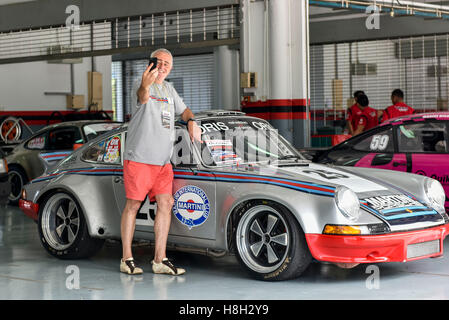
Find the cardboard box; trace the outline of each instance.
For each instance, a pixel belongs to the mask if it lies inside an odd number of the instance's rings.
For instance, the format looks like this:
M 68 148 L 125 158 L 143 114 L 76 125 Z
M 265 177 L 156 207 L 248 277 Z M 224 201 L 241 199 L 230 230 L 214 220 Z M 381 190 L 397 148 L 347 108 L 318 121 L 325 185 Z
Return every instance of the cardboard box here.
M 67 109 L 83 109 L 85 106 L 84 99 L 84 95 L 67 95 L 66 98 L 66 105 Z
M 339 79 L 333 79 L 332 82 L 332 103 L 334 108 L 337 109 L 343 109 L 343 80 Z
M 95 101 L 102 100 L 103 96 L 102 94 L 103 90 L 102 85 L 102 74 L 98 72 L 88 72 L 88 104 L 90 105 L 92 101 L 97 100 Z
M 245 73 L 241 73 L 240 78 L 241 89 L 242 88 L 257 88 L 257 73 L 255 72 L 249 72 Z
M 437 110 L 440 111 L 447 111 L 448 109 L 448 100 L 446 99 L 437 99 Z

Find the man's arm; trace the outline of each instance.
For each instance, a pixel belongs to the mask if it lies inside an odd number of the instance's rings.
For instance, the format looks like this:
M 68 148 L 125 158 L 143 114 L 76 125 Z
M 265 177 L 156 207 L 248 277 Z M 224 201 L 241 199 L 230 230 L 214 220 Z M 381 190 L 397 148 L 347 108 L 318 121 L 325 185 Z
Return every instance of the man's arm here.
M 187 126 L 190 137 L 193 143 L 194 140 L 201 142 L 201 130 L 195 121 L 189 121 L 189 119 L 195 120 L 194 119 L 194 115 L 192 111 L 188 108 L 187 107 L 181 115 L 181 119 L 185 122 L 187 122 Z
M 365 125 L 361 124 L 360 123 L 355 131 L 354 130 L 353 136 L 357 135 L 363 132 L 363 131 L 365 127 Z
M 144 104 L 148 102 L 150 96 L 149 89 L 152 84 L 153 84 L 158 75 L 158 69 L 156 68 L 150 71 L 150 69 L 153 64 L 150 64 L 143 73 L 142 78 L 141 84 L 138 90 L 137 91 L 137 95 L 138 101 L 140 104 Z
M 353 136 L 357 135 L 363 132 L 364 129 L 367 123 L 367 120 L 364 115 L 362 115 L 359 121 L 356 129 L 353 133 Z
M 181 119 L 185 122 L 186 122 L 190 119 L 194 119 L 194 115 L 192 111 L 188 108 L 187 107 L 181 115 Z
M 354 131 L 354 128 L 352 126 L 352 112 L 351 108 L 349 108 L 347 109 L 346 122 L 346 126 L 348 130 L 348 133 L 352 135 Z
M 352 124 L 350 120 L 347 120 L 346 123 L 346 125 L 348 129 L 348 133 L 352 135 L 354 131 L 352 125 Z

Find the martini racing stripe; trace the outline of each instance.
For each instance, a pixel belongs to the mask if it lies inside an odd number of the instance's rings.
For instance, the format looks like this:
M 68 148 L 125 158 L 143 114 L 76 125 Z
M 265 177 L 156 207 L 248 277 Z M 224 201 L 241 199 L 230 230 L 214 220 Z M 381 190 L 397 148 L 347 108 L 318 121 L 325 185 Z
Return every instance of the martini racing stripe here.
M 195 175 L 189 170 L 173 169 L 175 178 L 199 180 L 206 180 L 243 183 L 257 183 L 268 184 L 293 189 L 298 191 L 332 197 L 334 196 L 335 187 L 333 187 L 298 181 L 286 179 L 274 178 L 263 176 L 241 174 L 221 173 L 212 173 L 201 171 L 195 171 Z M 123 175 L 123 169 L 121 168 L 114 169 L 108 168 L 85 168 L 83 169 L 75 169 L 65 170 L 52 174 L 34 179 L 29 183 L 34 183 L 52 179 L 64 174 L 95 175 Z
M 201 180 L 211 180 L 227 182 L 246 183 L 258 183 L 275 185 L 296 190 L 299 191 L 333 197 L 334 196 L 335 188 L 333 187 L 298 181 L 286 179 L 274 178 L 263 176 L 230 173 L 216 172 L 213 175 L 207 172 L 197 171 L 193 172 L 189 170 L 174 169 L 175 178 Z
M 54 152 L 50 153 L 41 153 L 40 156 L 42 158 L 48 162 L 53 161 L 61 160 L 65 158 L 71 154 L 71 152 Z
M 422 210 L 427 210 L 428 208 L 424 206 L 410 206 L 406 207 L 402 207 L 390 209 L 381 210 L 384 215 L 387 215 L 391 213 L 395 213 L 399 211 L 406 211 L 407 209 L 410 210 L 419 210 L 424 209 Z
M 432 221 L 436 221 L 442 218 L 438 213 L 438 212 L 430 208 L 424 206 L 420 207 L 405 207 L 392 209 L 388 210 L 384 210 L 381 212 L 370 207 L 364 202 L 360 201 L 361 207 L 379 217 L 380 218 L 385 220 L 392 225 L 396 225 L 415 222 Z M 392 211 L 396 212 L 392 215 L 385 215 L 385 211 L 387 211 L 391 214 Z
M 89 175 L 123 175 L 123 169 L 121 168 L 114 169 L 110 168 L 86 168 L 82 169 L 78 169 L 62 170 L 62 171 L 45 176 L 39 177 L 31 181 L 30 184 L 48 180 L 50 180 L 64 174 L 68 174 Z

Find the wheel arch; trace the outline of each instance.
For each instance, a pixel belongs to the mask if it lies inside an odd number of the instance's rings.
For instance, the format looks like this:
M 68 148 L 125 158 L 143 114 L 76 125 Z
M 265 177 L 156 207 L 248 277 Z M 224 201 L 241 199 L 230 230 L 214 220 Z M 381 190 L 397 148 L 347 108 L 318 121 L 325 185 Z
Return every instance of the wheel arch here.
M 22 171 L 23 175 L 24 174 L 27 181 L 24 182 L 26 183 L 30 180 L 28 176 L 28 174 L 24 166 L 19 163 L 11 163 L 7 162 L 8 164 L 8 172 L 12 170 L 10 169 L 17 168 Z
M 89 235 L 94 236 L 95 236 L 92 232 L 88 217 L 87 217 L 85 208 L 80 200 L 76 195 L 76 194 L 73 190 L 59 186 L 53 188 L 45 190 L 36 200 L 36 202 L 39 206 L 39 212 L 45 200 L 49 198 L 51 196 L 58 193 L 65 193 L 71 196 L 76 202 L 78 206 L 79 206 L 86 221 L 87 226 L 89 234 Z
M 232 242 L 237 215 L 240 210 L 244 210 L 245 206 L 250 203 L 258 201 L 267 203 L 271 202 L 284 208 L 294 219 L 298 224 L 298 228 L 299 226 L 304 233 L 303 221 L 300 218 L 300 214 L 295 214 L 296 211 L 293 206 L 289 203 L 277 197 L 258 196 L 254 195 L 254 196 L 241 199 L 236 203 L 232 207 L 228 216 L 226 220 L 225 231 L 225 242 L 227 247 L 226 250 L 230 252 L 235 252 L 235 243 Z

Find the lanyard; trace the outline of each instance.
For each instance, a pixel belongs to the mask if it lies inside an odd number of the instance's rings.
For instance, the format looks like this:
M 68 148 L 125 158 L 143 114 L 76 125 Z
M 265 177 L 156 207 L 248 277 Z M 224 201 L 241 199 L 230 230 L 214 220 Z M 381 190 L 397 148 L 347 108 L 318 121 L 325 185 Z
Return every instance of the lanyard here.
M 158 98 L 163 99 L 163 97 L 159 89 L 157 84 L 156 83 L 154 87 L 157 92 L 158 96 Z M 162 83 L 162 86 L 164 90 L 166 97 L 167 101 L 168 103 L 169 97 L 166 87 L 164 83 Z

